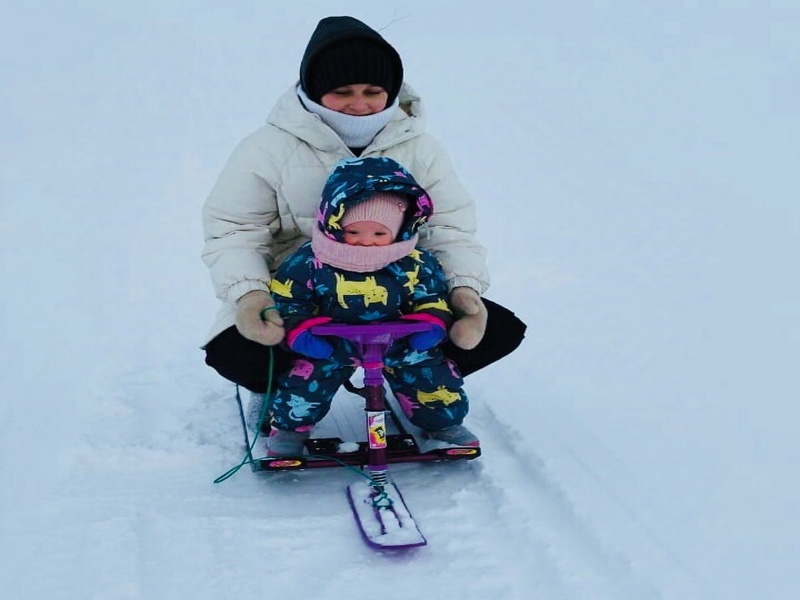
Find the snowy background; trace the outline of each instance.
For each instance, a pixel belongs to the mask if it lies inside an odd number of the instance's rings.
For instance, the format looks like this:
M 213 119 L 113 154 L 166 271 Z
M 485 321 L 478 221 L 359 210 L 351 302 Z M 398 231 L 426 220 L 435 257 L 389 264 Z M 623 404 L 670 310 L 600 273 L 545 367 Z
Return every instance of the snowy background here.
M 540 599 L 783 599 L 800 595 L 800 558 L 799 337 L 800 1 L 577 2 L 393 1 L 379 2 L 164 2 L 1 2 L 0 31 L 0 595 L 17 600 L 344 598 Z M 201 260 L 200 206 L 234 144 L 262 123 L 276 98 L 292 83 L 307 39 L 320 17 L 351 13 L 382 31 L 404 58 L 408 81 L 426 97 L 430 130 L 444 141 L 466 185 L 479 201 L 482 240 L 489 246 L 495 282 L 488 296 L 511 307 L 530 324 L 527 341 L 512 357 L 467 379 L 473 407 L 469 423 L 483 440 L 485 456 L 470 464 L 398 467 L 393 473 L 430 545 L 400 556 L 371 552 L 358 536 L 341 489 L 354 475 L 341 470 L 262 478 L 245 470 L 220 486 L 211 482 L 241 458 L 232 387 L 204 365 L 200 346 L 217 306 Z

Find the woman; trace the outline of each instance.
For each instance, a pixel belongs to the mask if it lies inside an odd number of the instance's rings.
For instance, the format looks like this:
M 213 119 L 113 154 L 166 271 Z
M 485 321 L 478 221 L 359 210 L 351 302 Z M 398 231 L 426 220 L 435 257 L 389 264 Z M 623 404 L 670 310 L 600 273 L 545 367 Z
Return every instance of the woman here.
M 405 166 L 432 198 L 437 212 L 420 236 L 420 246 L 434 254 L 444 268 L 452 309 L 457 317 L 442 348 L 446 356 L 454 361 L 465 376 L 507 355 L 522 342 L 526 326 L 510 311 L 480 296 L 490 287 L 484 247 L 476 240 L 475 204 L 458 180 L 441 145 L 424 131 L 424 117 L 419 96 L 403 80 L 403 64 L 396 50 L 375 31 L 353 17 L 325 17 L 312 34 L 300 65 L 300 81 L 281 96 L 268 118 L 267 124 L 244 139 L 234 150 L 204 206 L 205 245 L 203 253 L 217 297 L 223 302 L 206 344 L 206 362 L 226 378 L 260 394 L 273 382 L 268 381 L 269 351 L 274 350 L 273 378 L 289 368 L 292 354 L 281 343 L 286 332 L 269 294 L 271 275 L 286 257 L 311 238 L 324 183 L 339 160 L 352 157 L 387 156 Z

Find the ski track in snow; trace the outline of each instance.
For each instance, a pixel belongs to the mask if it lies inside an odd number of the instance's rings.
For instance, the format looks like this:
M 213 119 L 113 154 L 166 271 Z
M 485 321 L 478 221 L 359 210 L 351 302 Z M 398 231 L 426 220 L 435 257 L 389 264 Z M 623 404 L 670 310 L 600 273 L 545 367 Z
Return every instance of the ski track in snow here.
M 248 467 L 218 486 L 211 481 L 242 458 L 241 433 L 231 386 L 206 390 L 174 364 L 120 375 L 118 394 L 97 394 L 87 422 L 75 424 L 81 432 L 70 467 L 53 485 L 48 504 L 6 517 L 5 536 L 16 550 L 5 558 L 14 598 L 85 599 L 258 598 L 283 593 L 293 598 L 373 598 L 378 591 L 388 600 L 413 597 L 430 588 L 440 598 L 649 599 L 661 598 L 652 585 L 639 579 L 625 559 L 600 543 L 547 473 L 541 459 L 515 447 L 513 433 L 479 400 L 473 403 L 472 423 L 483 440 L 485 456 L 467 463 L 394 465 L 389 469 L 428 541 L 428 547 L 398 553 L 373 551 L 363 543 L 345 498 L 345 486 L 359 476 L 346 469 L 254 475 Z M 63 589 L 60 584 L 77 578 L 85 583 L 84 590 Z M 168 403 L 186 388 L 198 390 L 195 397 Z

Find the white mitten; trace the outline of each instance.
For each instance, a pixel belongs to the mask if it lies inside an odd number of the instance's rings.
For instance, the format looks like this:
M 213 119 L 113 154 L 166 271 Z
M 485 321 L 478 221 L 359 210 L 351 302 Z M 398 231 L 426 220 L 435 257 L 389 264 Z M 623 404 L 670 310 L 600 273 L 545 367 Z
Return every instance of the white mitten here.
M 283 321 L 275 307 L 275 303 L 271 295 L 267 292 L 259 290 L 254 290 L 241 297 L 236 303 L 236 326 L 239 332 L 246 338 L 267 346 L 277 345 L 283 338 L 285 334 L 283 326 Z
M 456 318 L 450 329 L 449 335 L 454 344 L 462 349 L 469 350 L 475 348 L 484 336 L 488 315 L 487 310 L 478 293 L 470 287 L 455 287 L 450 293 L 450 303 L 454 311 Z

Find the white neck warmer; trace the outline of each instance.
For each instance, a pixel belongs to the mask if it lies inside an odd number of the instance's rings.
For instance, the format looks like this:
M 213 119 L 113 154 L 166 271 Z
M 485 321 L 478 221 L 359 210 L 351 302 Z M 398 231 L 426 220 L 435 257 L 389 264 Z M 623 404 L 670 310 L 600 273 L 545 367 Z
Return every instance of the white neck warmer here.
M 388 124 L 399 105 L 399 97 L 395 99 L 394 103 L 382 111 L 371 115 L 361 116 L 348 115 L 331 110 L 310 100 L 300 85 L 297 85 L 297 93 L 304 107 L 310 112 L 319 116 L 323 122 L 334 130 L 349 148 L 364 148 L 368 146 L 379 132 Z

